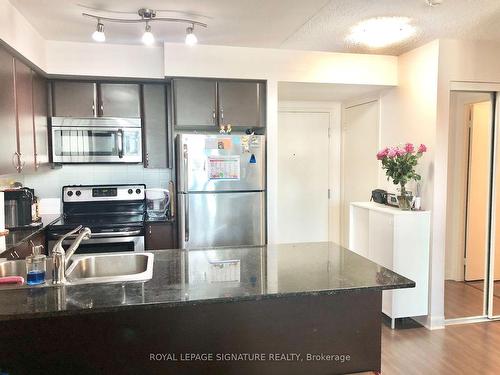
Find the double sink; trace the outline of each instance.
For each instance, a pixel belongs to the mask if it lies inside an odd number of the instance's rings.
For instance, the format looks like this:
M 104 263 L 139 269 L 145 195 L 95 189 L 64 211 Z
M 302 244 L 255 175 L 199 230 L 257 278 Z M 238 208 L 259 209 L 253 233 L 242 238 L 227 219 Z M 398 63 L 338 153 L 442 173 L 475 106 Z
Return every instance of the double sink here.
M 71 258 L 69 266 L 66 271 L 67 284 L 71 285 L 101 283 L 132 282 L 146 281 L 152 279 L 154 256 L 152 253 L 113 253 L 102 255 L 98 254 L 86 255 L 75 255 Z M 11 276 L 22 276 L 26 279 L 26 267 L 24 259 L 23 260 L 9 261 L 0 263 L 0 277 Z M 46 285 L 51 286 L 52 263 L 50 258 L 47 259 Z

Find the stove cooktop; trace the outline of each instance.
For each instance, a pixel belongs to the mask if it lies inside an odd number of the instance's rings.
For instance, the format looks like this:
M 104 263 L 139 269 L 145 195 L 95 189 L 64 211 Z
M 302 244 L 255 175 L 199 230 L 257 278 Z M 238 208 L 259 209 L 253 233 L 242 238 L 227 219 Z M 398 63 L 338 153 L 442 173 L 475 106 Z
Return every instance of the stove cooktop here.
M 89 227 L 92 231 L 96 231 L 100 229 L 118 228 L 143 226 L 145 217 L 145 214 L 114 214 L 110 215 L 102 214 L 98 214 L 94 215 L 84 215 L 64 216 L 48 228 L 50 229 L 64 229 L 66 228 L 71 229 L 79 225 Z

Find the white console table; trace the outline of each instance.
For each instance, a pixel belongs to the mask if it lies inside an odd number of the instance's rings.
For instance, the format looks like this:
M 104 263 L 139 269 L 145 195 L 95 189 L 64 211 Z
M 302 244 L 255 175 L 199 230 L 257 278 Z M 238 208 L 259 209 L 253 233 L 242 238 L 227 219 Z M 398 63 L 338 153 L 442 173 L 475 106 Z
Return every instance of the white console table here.
M 355 202 L 350 204 L 349 237 L 349 249 L 416 282 L 415 288 L 383 292 L 382 312 L 391 319 L 391 326 L 394 330 L 396 318 L 420 316 L 428 314 L 429 251 L 430 235 L 430 211 L 403 211 L 399 209 L 376 203 L 368 202 Z

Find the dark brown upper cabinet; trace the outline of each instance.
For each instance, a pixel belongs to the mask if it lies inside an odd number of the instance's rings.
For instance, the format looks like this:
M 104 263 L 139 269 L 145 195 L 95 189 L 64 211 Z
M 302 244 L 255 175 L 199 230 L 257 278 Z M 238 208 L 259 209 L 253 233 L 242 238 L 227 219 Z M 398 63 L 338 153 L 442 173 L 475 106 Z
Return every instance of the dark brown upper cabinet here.
M 140 105 L 140 84 L 118 83 L 103 83 L 71 81 L 58 81 L 52 82 L 52 110 L 53 116 L 62 117 L 88 118 L 91 117 L 121 117 L 138 118 L 141 116 Z
M 82 117 L 84 118 L 97 116 L 97 97 L 96 84 L 91 82 L 56 81 L 52 82 L 52 96 L 53 116 L 62 117 Z
M 233 128 L 246 128 L 265 127 L 266 105 L 266 87 L 264 82 L 233 80 L 224 80 L 189 78 L 176 78 L 172 80 L 173 92 L 174 125 L 178 128 L 216 129 L 221 125 L 231 124 Z
M 144 143 L 144 168 L 169 168 L 169 140 L 167 116 L 167 109 L 166 88 L 165 84 L 160 84 L 152 83 L 143 85 L 143 95 L 144 105 L 143 109 Z
M 140 86 L 137 84 L 102 83 L 98 85 L 100 101 L 99 112 L 99 116 L 108 117 L 124 117 L 129 118 L 140 117 L 141 113 L 140 108 Z
M 47 96 L 45 79 L 37 74 L 28 66 L 5 50 L 0 48 L 0 105 L 0 174 L 37 170 L 40 165 L 48 162 L 47 113 Z
M 216 93 L 216 81 L 212 80 L 191 78 L 181 78 L 172 80 L 173 94 L 174 122 L 177 127 L 212 127 L 217 126 Z
M 15 59 L 5 50 L 0 47 L 0 130 L 1 134 L 0 139 L 0 174 L 8 174 L 16 171 L 16 166 L 19 166 L 17 139 L 16 112 L 15 89 L 14 81 Z
M 31 68 L 16 59 L 15 64 L 15 76 L 17 119 L 17 139 L 19 155 L 18 167 L 19 171 L 31 171 L 35 168 L 34 129 L 33 104 L 33 91 L 32 72 Z
M 35 169 L 37 170 L 40 166 L 49 164 L 48 135 L 48 94 L 47 80 L 43 77 L 35 72 L 32 72 L 33 82 L 33 116 L 35 155 Z
M 265 99 L 265 87 L 264 83 L 247 81 L 218 81 L 219 124 L 224 125 L 230 124 L 234 127 L 243 127 L 248 128 L 259 127 L 263 127 L 265 123 L 265 102 L 262 101 Z

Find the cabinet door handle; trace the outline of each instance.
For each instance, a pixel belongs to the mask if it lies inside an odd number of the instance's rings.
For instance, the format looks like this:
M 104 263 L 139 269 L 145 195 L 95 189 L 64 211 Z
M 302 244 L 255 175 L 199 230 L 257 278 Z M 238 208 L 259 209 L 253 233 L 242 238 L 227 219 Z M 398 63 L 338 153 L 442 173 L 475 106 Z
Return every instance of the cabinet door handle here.
M 19 153 L 16 151 L 15 151 L 12 158 L 12 163 L 13 165 L 19 173 Z
M 38 161 L 38 154 L 36 153 L 34 154 L 35 162 L 35 170 L 38 170 L 40 166 L 39 162 Z
M 94 102 L 92 105 L 92 112 L 94 117 L 96 117 L 96 113 L 95 104 Z
M 220 113 L 221 119 L 221 123 L 223 123 L 224 117 L 224 111 L 221 107 Z
M 19 173 L 22 172 L 23 169 L 25 165 L 25 161 L 22 161 L 22 153 L 19 153 L 19 167 L 18 171 Z
M 11 254 L 12 254 L 14 258 L 15 255 L 15 258 L 19 259 L 20 257 L 16 250 L 13 250 Z

